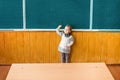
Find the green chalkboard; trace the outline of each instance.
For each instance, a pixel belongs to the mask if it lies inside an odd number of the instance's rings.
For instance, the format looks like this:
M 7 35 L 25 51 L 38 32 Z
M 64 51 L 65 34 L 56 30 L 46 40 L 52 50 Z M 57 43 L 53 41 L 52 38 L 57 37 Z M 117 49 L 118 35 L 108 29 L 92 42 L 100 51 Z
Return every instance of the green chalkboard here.
M 54 29 L 60 24 L 64 25 L 62 26 L 69 24 L 73 26 L 73 29 L 103 29 L 105 30 L 112 29 L 110 30 L 115 29 L 115 30 L 120 29 L 120 9 L 119 11 L 120 5 L 120 0 L 4 0 L 0 0 L 0 30 L 3 29 L 25 29 Z M 26 13 L 23 14 L 23 9 L 24 9 Z M 90 3 L 93 1 L 93 5 Z M 90 15 L 91 12 L 93 12 L 93 14 Z M 23 20 L 23 16 L 24 18 L 24 23 Z M 23 3 L 23 1 L 25 2 L 27 3 Z M 25 5 L 25 7 L 22 6 Z M 91 7 L 93 6 L 93 8 Z M 91 20 L 90 18 L 91 16 Z M 24 28 L 23 26 L 24 24 Z
M 0 0 L 0 29 L 22 29 L 23 28 L 22 17 L 22 0 Z
M 54 29 L 60 24 L 64 25 L 68 24 L 72 25 L 74 29 L 89 29 L 89 23 L 90 7 L 90 1 L 88 0 L 26 0 L 26 29 Z
M 94 0 L 93 5 L 94 3 L 93 7 L 94 5 L 93 9 L 94 13 L 93 11 L 93 29 L 120 29 L 120 0 Z

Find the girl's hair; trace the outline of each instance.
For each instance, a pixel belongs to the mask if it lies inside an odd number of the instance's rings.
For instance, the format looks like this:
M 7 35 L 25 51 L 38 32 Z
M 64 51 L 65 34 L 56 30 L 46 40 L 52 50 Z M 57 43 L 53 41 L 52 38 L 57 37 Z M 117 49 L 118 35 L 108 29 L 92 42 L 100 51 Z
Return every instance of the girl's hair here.
M 65 25 L 70 28 L 71 32 L 72 30 L 72 26 L 68 24 L 69 25 Z

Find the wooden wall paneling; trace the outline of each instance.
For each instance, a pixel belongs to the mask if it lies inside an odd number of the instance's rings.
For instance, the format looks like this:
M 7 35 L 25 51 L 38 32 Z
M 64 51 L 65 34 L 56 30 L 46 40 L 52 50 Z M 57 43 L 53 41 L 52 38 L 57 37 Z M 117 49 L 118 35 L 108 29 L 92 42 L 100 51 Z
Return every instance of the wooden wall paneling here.
M 30 63 L 31 61 L 30 46 L 30 32 L 23 32 L 24 38 L 23 37 L 24 41 L 23 39 L 24 43 L 24 62 L 26 63 Z
M 50 62 L 54 63 L 58 63 L 61 62 L 60 56 L 60 52 L 58 50 L 59 43 L 58 40 L 59 42 L 61 38 L 60 37 L 56 32 L 51 32 L 50 35 L 50 43 L 49 41 L 50 45 L 49 44 L 50 48 Z
M 5 58 L 6 56 L 4 54 L 5 50 L 4 52 L 5 47 L 4 43 L 5 45 L 4 38 L 4 32 L 0 32 L 0 64 L 1 64 L 5 62 Z
M 16 55 L 17 61 L 17 63 L 21 63 L 24 62 L 24 57 L 25 59 L 24 55 L 25 57 L 24 52 L 24 48 L 25 50 L 24 45 L 24 33 L 22 32 L 16 32 L 16 36 L 17 34 L 16 39 L 16 46 L 15 46 L 17 51 Z

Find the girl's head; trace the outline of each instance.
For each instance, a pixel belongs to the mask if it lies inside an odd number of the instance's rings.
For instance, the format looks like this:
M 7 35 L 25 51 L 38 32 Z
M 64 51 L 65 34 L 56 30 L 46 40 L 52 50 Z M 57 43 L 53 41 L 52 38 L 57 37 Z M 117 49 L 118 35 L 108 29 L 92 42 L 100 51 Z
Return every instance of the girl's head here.
M 70 34 L 72 31 L 72 27 L 70 25 L 66 25 L 64 29 L 64 33 L 66 34 Z

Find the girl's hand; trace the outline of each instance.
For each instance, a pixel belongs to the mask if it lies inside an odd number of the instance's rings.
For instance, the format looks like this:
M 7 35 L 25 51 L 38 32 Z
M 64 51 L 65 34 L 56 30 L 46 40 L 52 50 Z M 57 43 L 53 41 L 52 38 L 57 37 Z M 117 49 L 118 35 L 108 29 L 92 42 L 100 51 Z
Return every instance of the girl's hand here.
M 60 29 L 62 26 L 63 25 L 59 25 L 58 28 Z

